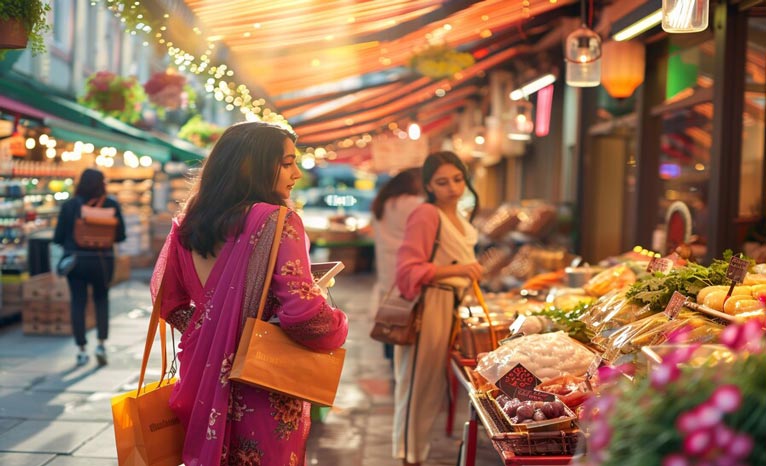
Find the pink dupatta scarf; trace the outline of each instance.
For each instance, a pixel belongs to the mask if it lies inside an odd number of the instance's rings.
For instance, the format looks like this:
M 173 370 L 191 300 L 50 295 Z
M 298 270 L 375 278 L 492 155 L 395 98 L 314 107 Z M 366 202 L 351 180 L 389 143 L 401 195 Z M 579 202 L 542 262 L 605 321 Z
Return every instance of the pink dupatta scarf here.
M 274 234 L 277 206 L 261 203 L 253 206 L 241 235 L 226 242 L 219 253 L 201 296 L 190 296 L 197 306 L 179 344 L 180 378 L 170 402 L 187 430 L 183 456 L 186 466 L 243 465 L 302 465 L 305 454 L 305 443 L 310 425 L 308 403 L 228 381 L 228 377 L 246 313 L 258 310 L 249 304 L 259 300 L 265 275 L 266 261 L 258 259 L 268 256 Z M 181 248 L 177 235 L 178 226 L 175 222 L 156 264 L 151 284 L 152 297 L 156 298 L 160 283 L 174 255 L 178 260 L 180 271 L 187 283 L 197 278 L 190 254 L 172 250 Z M 162 308 L 164 317 L 176 309 Z M 163 301 L 168 293 L 163 291 Z

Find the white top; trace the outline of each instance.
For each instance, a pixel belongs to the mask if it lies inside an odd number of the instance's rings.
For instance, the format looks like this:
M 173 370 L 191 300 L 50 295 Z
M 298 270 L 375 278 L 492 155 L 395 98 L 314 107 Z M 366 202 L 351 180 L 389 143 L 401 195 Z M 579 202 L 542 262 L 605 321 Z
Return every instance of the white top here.
M 384 206 L 382 218 L 379 220 L 373 217 L 372 223 L 374 231 L 375 254 L 377 278 L 377 288 L 380 293 L 386 293 L 391 287 L 395 281 L 397 252 L 403 240 L 407 220 L 412 211 L 423 202 L 423 197 L 405 194 L 387 200 Z

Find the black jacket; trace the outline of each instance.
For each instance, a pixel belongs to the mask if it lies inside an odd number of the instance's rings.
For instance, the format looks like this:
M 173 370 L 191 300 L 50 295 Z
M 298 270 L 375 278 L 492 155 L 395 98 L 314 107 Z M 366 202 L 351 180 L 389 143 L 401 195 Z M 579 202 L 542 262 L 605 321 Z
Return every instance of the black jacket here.
M 54 234 L 53 242 L 61 245 L 66 252 L 75 251 L 79 249 L 74 240 L 74 229 L 75 219 L 80 217 L 81 207 L 87 201 L 80 196 L 76 196 L 62 204 Z M 101 207 L 110 208 L 114 208 L 118 222 L 116 233 L 115 242 L 123 242 L 126 238 L 125 226 L 120 207 L 117 201 L 111 197 L 106 197 Z

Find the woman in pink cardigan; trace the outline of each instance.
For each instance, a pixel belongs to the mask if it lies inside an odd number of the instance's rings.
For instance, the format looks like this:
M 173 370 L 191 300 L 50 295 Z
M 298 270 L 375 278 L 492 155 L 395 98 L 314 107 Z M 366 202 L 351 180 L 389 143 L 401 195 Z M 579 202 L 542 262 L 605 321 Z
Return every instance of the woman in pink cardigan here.
M 417 465 L 426 460 L 429 452 L 429 432 L 447 397 L 447 362 L 453 315 L 457 300 L 472 281 L 480 279 L 483 271 L 474 254 L 478 234 L 475 228 L 458 210 L 458 202 L 468 188 L 476 199 L 474 214 L 479 206 L 478 196 L 469 182 L 467 168 L 453 152 L 437 152 L 428 156 L 423 165 L 423 182 L 427 195 L 427 202 L 416 208 L 408 218 L 403 242 L 397 253 L 396 283 L 403 296 L 412 298 L 423 292 L 424 308 L 421 329 L 416 343 L 411 346 L 396 346 L 394 356 L 395 386 L 395 406 L 393 444 L 393 455 L 405 465 Z

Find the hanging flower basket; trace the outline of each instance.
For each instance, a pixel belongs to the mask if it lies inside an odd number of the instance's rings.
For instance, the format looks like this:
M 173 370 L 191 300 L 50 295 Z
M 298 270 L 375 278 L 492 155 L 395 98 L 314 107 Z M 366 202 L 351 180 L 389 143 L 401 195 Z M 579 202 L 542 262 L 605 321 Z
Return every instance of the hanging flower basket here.
M 204 148 L 210 148 L 219 138 L 225 129 L 205 121 L 204 121 L 200 115 L 195 115 L 184 124 L 179 131 L 178 137 L 189 141 L 198 146 Z
M 20 20 L 13 18 L 7 19 L 0 19 L 0 49 L 22 49 L 26 47 L 28 42 L 28 36 L 27 31 Z
M 466 52 L 460 52 L 446 45 L 440 45 L 436 46 L 431 46 L 425 50 L 412 56 L 409 64 L 411 69 L 417 73 L 435 79 L 439 79 L 451 76 L 473 65 L 475 61 L 472 55 Z
M 45 45 L 44 36 L 53 29 L 48 20 L 48 14 L 51 10 L 50 0 L 0 0 L 0 60 L 2 60 L 9 49 L 18 49 L 29 48 L 34 55 L 45 51 Z
M 186 78 L 182 75 L 163 71 L 163 72 L 154 73 L 144 85 L 144 89 L 151 103 L 167 110 L 175 110 L 181 108 L 184 103 L 184 94 L 186 83 Z
M 86 82 L 84 95 L 80 97 L 79 103 L 130 124 L 140 121 L 142 104 L 147 99 L 143 89 L 135 77 L 123 77 L 107 71 L 99 71 L 90 76 Z

